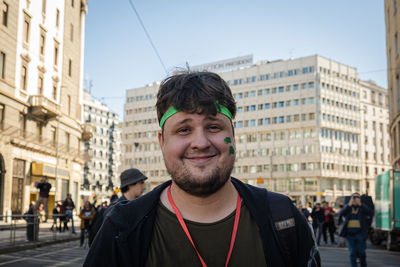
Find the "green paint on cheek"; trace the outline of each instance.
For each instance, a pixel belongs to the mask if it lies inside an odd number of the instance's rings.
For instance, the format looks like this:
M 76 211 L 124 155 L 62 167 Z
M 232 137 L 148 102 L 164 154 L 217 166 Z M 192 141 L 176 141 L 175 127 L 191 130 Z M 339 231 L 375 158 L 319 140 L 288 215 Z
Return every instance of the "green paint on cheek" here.
M 224 141 L 226 144 L 230 144 L 231 142 L 231 138 L 230 137 L 226 137 L 224 140 Z
M 236 152 L 235 151 L 232 145 L 231 147 L 230 145 L 229 150 L 229 154 L 232 155 Z

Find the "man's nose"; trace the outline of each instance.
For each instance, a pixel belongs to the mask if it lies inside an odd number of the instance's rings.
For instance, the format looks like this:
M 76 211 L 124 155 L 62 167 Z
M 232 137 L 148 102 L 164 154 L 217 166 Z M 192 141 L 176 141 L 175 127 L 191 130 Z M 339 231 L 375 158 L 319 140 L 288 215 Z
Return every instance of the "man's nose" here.
M 191 145 L 193 149 L 204 149 L 210 146 L 210 141 L 206 131 L 203 129 L 197 129 L 192 136 Z

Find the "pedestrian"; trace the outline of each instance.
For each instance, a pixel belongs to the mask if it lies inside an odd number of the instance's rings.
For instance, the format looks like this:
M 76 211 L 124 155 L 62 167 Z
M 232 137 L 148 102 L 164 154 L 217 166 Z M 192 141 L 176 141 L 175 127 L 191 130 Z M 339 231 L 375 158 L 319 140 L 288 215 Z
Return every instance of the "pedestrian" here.
M 343 225 L 343 215 L 339 213 L 343 209 L 344 205 L 343 204 L 339 204 L 339 212 L 338 214 L 337 212 L 338 229 L 339 236 L 338 237 L 339 240 L 338 245 L 340 247 L 346 247 L 346 239 L 344 237 L 340 236 L 340 232 L 341 232 L 344 226 Z
M 306 207 L 305 209 L 301 203 L 298 205 L 298 207 L 299 211 L 303 214 L 307 221 L 309 221 L 310 213 Z
M 69 193 L 68 192 L 67 197 L 64 201 L 63 204 L 65 211 L 66 218 L 66 222 L 67 224 L 70 219 L 71 221 L 71 226 L 72 234 L 76 234 L 74 224 L 73 213 L 73 209 L 75 209 L 75 207 L 74 203 L 72 199 L 72 195 Z
M 145 189 L 145 182 L 144 182 L 147 178 L 141 171 L 135 168 L 131 168 L 122 172 L 120 175 L 120 186 L 122 194 L 120 198 L 115 199 L 116 195 L 115 193 L 111 196 L 110 203 L 111 201 L 110 208 L 106 209 L 101 209 L 96 215 L 92 226 L 89 235 L 89 245 L 90 247 L 95 237 L 103 222 L 106 212 L 107 214 L 110 209 L 112 205 L 113 207 L 116 203 L 126 201 L 132 200 L 142 195 Z
M 321 237 L 323 230 L 323 225 L 325 221 L 324 211 L 323 210 L 320 203 L 316 203 L 313 209 L 311 214 L 312 220 L 312 224 L 317 241 L 318 247 L 320 244 Z
M 110 198 L 110 205 L 119 198 L 118 197 L 118 196 L 115 191 L 114 191 L 111 197 Z
M 52 215 L 53 219 L 53 223 L 50 229 L 52 232 L 54 228 L 54 226 L 56 231 L 58 230 L 57 223 L 58 215 L 59 215 L 57 203 L 56 203 L 53 209 Z
M 81 209 L 79 216 L 81 220 L 80 229 L 81 229 L 80 238 L 80 246 L 82 247 L 85 237 L 85 232 L 89 233 L 93 218 L 95 214 L 94 208 L 91 205 L 89 201 L 85 201 L 84 207 L 85 208 Z
M 350 254 L 350 261 L 352 267 L 357 267 L 357 255 L 360 259 L 361 266 L 367 266 L 366 259 L 366 240 L 368 236 L 367 216 L 372 216 L 373 212 L 368 206 L 361 202 L 361 198 L 359 193 L 355 192 L 350 199 L 348 204 L 345 205 L 339 214 L 339 218 L 344 216 L 344 224 L 340 235 L 346 238 Z
M 336 244 L 334 236 L 335 230 L 336 232 L 336 227 L 333 216 L 335 213 L 333 209 L 333 208 L 328 205 L 328 202 L 324 201 L 325 202 L 322 202 L 324 213 L 323 233 L 323 239 L 325 244 L 327 244 L 327 231 L 328 231 L 330 236 L 331 244 Z
M 235 140 L 233 122 L 236 112 L 236 104 L 229 87 L 217 74 L 209 72 L 194 72 L 171 76 L 162 82 L 158 93 L 156 107 L 161 130 L 157 135 L 167 170 L 172 179 L 160 185 L 150 192 L 134 200 L 117 203 L 107 215 L 88 253 L 84 266 L 228 266 L 265 266 L 320 266 L 320 259 L 308 223 L 288 197 L 246 184 L 230 176 L 235 160 Z
M 66 213 L 65 208 L 63 204 L 63 201 L 56 201 L 56 204 L 59 209 L 59 232 L 65 232 L 65 230 L 68 230 L 67 221 L 65 211 Z
M 39 190 L 39 197 L 37 201 L 36 202 L 34 209 L 34 213 L 36 214 L 38 209 L 39 209 L 40 205 L 44 205 L 43 206 L 45 213 L 45 220 L 43 221 L 44 223 L 47 222 L 48 216 L 48 203 L 49 193 L 52 186 L 51 185 L 48 181 L 46 176 L 43 176 L 41 180 L 36 186 Z
M 38 224 L 38 219 L 36 214 L 34 213 L 35 205 L 34 203 L 30 203 L 28 211 L 25 213 L 23 218 L 25 219 L 27 223 L 26 236 L 28 241 L 37 241 L 38 237 L 38 233 L 39 229 Z

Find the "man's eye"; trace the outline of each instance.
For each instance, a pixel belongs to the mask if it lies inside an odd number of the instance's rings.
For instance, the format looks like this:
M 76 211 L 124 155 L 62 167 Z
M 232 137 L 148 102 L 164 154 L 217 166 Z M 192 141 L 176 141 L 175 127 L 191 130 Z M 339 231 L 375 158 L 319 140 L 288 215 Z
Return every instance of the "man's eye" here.
M 209 130 L 214 132 L 217 131 L 218 131 L 222 128 L 217 125 L 211 125 L 210 127 L 209 125 Z
M 189 132 L 189 129 L 187 128 L 181 128 L 177 130 L 177 133 L 181 134 L 185 134 Z

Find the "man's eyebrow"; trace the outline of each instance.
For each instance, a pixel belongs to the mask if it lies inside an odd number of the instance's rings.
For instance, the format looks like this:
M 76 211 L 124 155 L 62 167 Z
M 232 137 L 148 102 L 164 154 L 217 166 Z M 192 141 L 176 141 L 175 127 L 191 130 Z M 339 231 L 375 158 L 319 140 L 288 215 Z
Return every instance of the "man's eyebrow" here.
M 187 118 L 183 119 L 179 121 L 178 121 L 173 125 L 175 126 L 179 125 L 192 121 L 192 119 L 190 118 Z
M 208 115 L 206 118 L 206 120 L 217 121 L 224 121 L 222 119 L 216 116 L 212 115 Z

